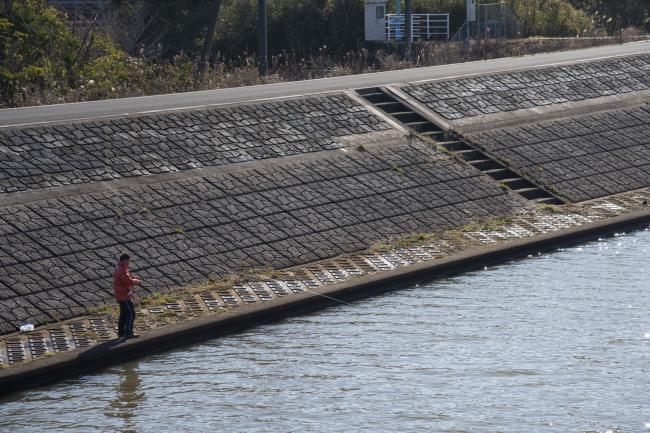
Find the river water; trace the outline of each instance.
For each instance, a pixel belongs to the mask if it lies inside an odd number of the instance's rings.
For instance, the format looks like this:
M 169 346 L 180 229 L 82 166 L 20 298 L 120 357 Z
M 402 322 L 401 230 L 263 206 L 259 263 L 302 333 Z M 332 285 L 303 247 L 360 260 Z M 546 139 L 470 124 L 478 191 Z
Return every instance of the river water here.
M 593 242 L 430 283 L 262 327 L 241 334 L 142 359 L 54 385 L 17 394 L 0 401 L 0 432 L 164 432 L 168 431 L 219 432 L 633 432 L 650 431 L 650 284 L 648 259 L 650 232 L 645 230 Z

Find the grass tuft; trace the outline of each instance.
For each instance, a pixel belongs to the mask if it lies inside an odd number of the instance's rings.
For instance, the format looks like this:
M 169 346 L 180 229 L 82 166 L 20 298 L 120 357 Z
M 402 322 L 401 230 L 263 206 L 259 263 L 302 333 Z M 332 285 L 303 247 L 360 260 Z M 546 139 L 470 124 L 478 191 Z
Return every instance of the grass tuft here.
M 405 174 L 405 172 L 403 168 L 396 164 L 394 164 L 391 169 L 394 172 L 400 175 L 400 176 L 404 176 Z

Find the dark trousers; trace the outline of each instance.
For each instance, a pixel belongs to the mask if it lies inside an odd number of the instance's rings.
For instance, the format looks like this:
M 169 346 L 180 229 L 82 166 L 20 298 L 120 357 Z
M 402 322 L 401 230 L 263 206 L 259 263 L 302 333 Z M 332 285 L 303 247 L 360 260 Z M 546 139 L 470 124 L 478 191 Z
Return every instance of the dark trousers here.
M 120 310 L 120 314 L 118 324 L 118 336 L 124 336 L 133 334 L 133 327 L 136 315 L 134 306 L 132 301 L 128 300 L 128 301 L 119 301 Z

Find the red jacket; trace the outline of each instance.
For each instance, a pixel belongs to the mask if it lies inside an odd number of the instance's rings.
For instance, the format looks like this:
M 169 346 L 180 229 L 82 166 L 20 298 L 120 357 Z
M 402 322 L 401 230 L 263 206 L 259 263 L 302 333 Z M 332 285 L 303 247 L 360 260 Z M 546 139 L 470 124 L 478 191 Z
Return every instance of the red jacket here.
M 118 302 L 131 300 L 134 296 L 132 289 L 134 285 L 139 283 L 138 279 L 131 276 L 128 270 L 128 264 L 121 262 L 119 262 L 115 270 L 113 277 L 113 282 L 115 294 L 115 297 Z

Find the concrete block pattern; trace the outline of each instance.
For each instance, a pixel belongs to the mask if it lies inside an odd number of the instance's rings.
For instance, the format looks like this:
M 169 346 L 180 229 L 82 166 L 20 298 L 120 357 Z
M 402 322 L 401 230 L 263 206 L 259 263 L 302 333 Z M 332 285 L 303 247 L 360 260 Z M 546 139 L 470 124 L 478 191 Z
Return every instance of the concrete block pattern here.
M 401 142 L 358 150 L 323 154 L 315 158 L 283 160 L 233 171 L 145 185 L 136 185 L 60 198 L 53 198 L 0 208 L 0 259 L 0 332 L 7 333 L 26 321 L 37 324 L 76 316 L 89 307 L 111 302 L 111 276 L 116 256 L 127 250 L 133 255 L 134 273 L 145 279 L 144 292 L 162 291 L 224 275 L 242 268 L 263 266 L 288 267 L 362 249 L 389 236 L 456 227 L 474 218 L 499 216 L 526 205 L 525 199 L 507 193 L 487 177 L 421 142 L 404 138 Z
M 43 127 L 0 130 L 0 194 L 5 193 L 163 173 L 306 153 L 343 147 L 337 137 L 389 129 L 388 125 L 345 95 L 332 95 L 140 116 Z
M 626 109 L 622 109 L 565 119 L 549 121 L 512 128 L 487 131 L 470 135 L 468 139 L 481 147 L 488 153 L 538 183 L 547 187 L 574 202 L 582 201 L 650 186 L 650 106 L 645 105 Z
M 405 86 L 401 89 L 447 120 L 453 120 L 510 111 L 578 101 L 650 89 L 650 55 L 645 54 L 635 56 L 524 71 L 461 79 L 428 82 Z

